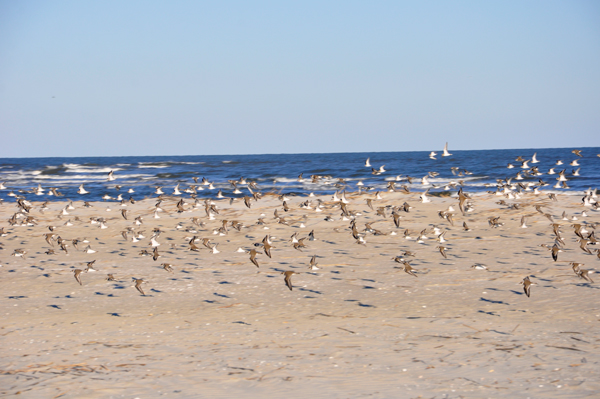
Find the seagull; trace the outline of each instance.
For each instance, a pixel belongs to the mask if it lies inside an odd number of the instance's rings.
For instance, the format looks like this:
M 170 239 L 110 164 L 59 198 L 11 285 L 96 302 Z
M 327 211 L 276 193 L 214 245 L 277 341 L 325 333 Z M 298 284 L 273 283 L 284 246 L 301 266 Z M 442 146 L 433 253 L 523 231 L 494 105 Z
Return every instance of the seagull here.
M 451 156 L 452 154 L 448 152 L 448 144 L 446 141 L 446 143 L 443 150 L 442 157 Z

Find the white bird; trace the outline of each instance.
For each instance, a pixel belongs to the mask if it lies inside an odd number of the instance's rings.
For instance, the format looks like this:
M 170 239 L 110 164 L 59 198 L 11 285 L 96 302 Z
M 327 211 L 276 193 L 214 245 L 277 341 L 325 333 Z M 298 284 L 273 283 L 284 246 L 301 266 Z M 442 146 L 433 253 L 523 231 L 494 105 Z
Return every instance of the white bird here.
M 84 185 L 82 184 L 81 184 L 78 189 L 78 194 L 85 194 L 90 193 L 84 189 Z
M 442 157 L 451 156 L 452 154 L 448 152 L 448 144 L 446 141 L 446 143 L 443 150 Z

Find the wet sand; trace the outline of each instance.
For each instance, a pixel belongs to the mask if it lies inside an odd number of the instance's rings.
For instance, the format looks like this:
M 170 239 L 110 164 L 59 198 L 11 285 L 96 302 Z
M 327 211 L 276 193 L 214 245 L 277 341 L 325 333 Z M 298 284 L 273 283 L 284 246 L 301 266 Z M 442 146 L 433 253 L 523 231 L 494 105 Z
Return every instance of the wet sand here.
M 549 398 L 597 397 L 600 390 L 600 293 L 598 281 L 591 283 L 575 275 L 569 262 L 579 262 L 592 271 L 600 262 L 593 243 L 588 254 L 581 249 L 572 225 L 580 222 L 591 232 L 600 219 L 600 212 L 581 205 L 581 195 L 559 195 L 555 202 L 543 194 L 511 199 L 489 194 L 472 195 L 473 212 L 460 213 L 455 190 L 450 197 L 431 197 L 431 203 L 420 203 L 418 193 L 386 192 L 377 201 L 374 194 L 347 194 L 348 210 L 355 213 L 357 229 L 367 242 L 359 245 L 353 237 L 349 221 L 342 218 L 339 203 L 325 195 L 322 213 L 314 210 L 318 198 L 290 197 L 288 213 L 275 195 L 266 195 L 247 208 L 242 201 L 214 200 L 219 212 L 211 221 L 202 203 L 187 198 L 183 212 L 177 212 L 178 197 L 165 197 L 159 219 L 154 217 L 155 198 L 121 206 L 118 202 L 91 202 L 92 208 L 85 208 L 81 199 L 67 215 L 60 215 L 68 202 L 51 202 L 43 213 L 35 201 L 29 214 L 37 225 L 8 225 L 18 205 L 7 201 L 0 205 L 0 224 L 7 235 L 0 239 L 0 276 L 2 287 L 0 334 L 0 394 L 4 397 L 88 398 L 213 397 L 393 397 L 480 398 L 484 397 Z M 555 244 L 550 220 L 534 208 L 536 204 L 560 226 L 565 245 L 555 262 L 546 246 Z M 152 250 L 150 240 L 154 228 L 160 228 L 158 261 L 139 253 Z M 49 226 L 55 226 L 54 233 L 66 241 L 68 253 L 45 241 Z M 395 227 L 390 207 L 406 202 L 412 207 Z M 403 272 L 403 264 L 393 260 L 407 250 L 415 253 L 406 257 L 418 277 Z M 296 232 L 301 239 L 314 230 L 315 241 L 304 240 L 305 248 L 294 249 L 290 238 Z M 433 227 L 445 232 L 447 258 L 442 257 Z M 72 273 L 94 259 L 96 271 L 82 272 L 79 286 Z M 268 233 L 272 239 L 272 258 L 267 257 L 259 244 Z M 214 234 L 225 220 L 243 223 L 239 232 L 228 223 L 226 235 Z M 137 243 L 121 235 L 128 226 L 144 235 Z M 239 248 L 259 251 L 257 268 Z M 528 298 L 519 283 L 528 275 L 534 284 Z M 453 226 L 437 213 L 453 206 Z M 284 283 L 283 271 L 294 271 L 292 291 Z M 203 237 L 218 245 L 218 254 L 201 245 Z M 144 296 L 134 288 L 132 278 L 143 278 Z M 90 217 L 105 217 L 106 229 L 90 222 Z M 189 241 L 196 235 L 199 252 L 190 251 Z M 316 255 L 319 270 L 308 269 L 311 256 Z M 503 224 L 493 228 L 487 220 L 496 215 Z M 18 248 L 26 251 L 24 257 L 11 256 Z M 577 215 L 578 221 L 562 220 L 563 210 L 569 218 Z M 163 270 L 162 263 L 172 264 L 173 273 Z M 133 223 L 138 215 L 144 217 L 141 227 Z M 475 262 L 486 265 L 488 270 L 474 269 Z M 377 207 L 385 207 L 385 216 L 377 215 Z M 415 239 L 425 228 L 422 244 Z M 275 209 L 286 224 L 274 219 Z M 312 210 L 299 207 L 310 200 Z M 528 228 L 519 227 L 525 214 Z M 366 198 L 373 199 L 373 210 L 367 206 Z M 121 209 L 128 209 L 127 221 L 121 215 Z M 113 274 L 116 281 L 107 281 L 107 273 Z M 95 253 L 83 252 L 88 245 Z M 374 230 L 364 231 L 367 222 Z

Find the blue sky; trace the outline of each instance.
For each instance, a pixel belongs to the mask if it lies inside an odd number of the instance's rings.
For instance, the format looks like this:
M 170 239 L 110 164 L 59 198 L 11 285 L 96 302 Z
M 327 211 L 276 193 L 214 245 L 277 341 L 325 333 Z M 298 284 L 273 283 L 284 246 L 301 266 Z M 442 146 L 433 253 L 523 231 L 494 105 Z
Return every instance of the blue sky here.
M 594 1 L 217 1 L 0 1 L 0 157 L 160 155 L 183 155 L 440 150 L 448 140 L 451 150 L 472 149 L 600 146 L 600 2 Z

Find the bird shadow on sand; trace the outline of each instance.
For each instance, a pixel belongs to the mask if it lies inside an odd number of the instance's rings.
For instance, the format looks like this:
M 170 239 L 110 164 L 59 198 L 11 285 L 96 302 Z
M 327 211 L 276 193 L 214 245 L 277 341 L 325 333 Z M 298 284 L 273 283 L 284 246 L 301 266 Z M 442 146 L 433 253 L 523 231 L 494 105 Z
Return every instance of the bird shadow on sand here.
M 491 311 L 490 312 L 486 312 L 482 310 L 479 310 L 478 313 L 480 313 L 488 315 L 500 317 L 500 315 L 495 312 Z
M 497 301 L 489 299 L 488 299 L 481 297 L 480 300 L 483 301 L 490 303 L 496 304 L 500 304 L 509 305 L 509 304 L 503 301 Z
M 304 288 L 298 288 L 299 292 L 300 291 L 308 292 L 321 295 L 323 293 L 320 291 Z

